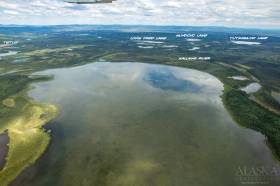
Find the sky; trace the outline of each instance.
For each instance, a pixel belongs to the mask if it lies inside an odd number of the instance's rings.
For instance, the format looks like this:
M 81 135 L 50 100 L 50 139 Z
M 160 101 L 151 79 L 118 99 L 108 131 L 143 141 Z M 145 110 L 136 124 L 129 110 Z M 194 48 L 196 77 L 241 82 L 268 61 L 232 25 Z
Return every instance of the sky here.
M 79 5 L 62 2 L 64 0 L 0 0 L 0 24 L 17 24 L 40 25 L 90 24 L 123 24 L 128 25 L 132 24 L 149 25 L 174 25 L 197 26 L 215 26 L 238 27 L 263 28 L 280 28 L 280 0 L 118 0 L 110 4 L 95 4 Z

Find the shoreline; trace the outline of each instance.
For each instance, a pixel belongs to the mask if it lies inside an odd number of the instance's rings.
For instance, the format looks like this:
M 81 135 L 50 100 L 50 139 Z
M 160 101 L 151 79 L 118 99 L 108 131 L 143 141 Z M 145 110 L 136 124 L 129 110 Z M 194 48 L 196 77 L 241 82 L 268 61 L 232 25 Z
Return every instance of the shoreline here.
M 12 108 L 11 115 L 6 121 L 0 131 L 4 129 L 8 131 L 7 135 L 9 140 L 9 148 L 8 153 L 6 157 L 6 162 L 3 168 L 0 173 L 1 186 L 6 186 L 10 184 L 18 175 L 28 167 L 34 164 L 38 160 L 48 147 L 50 140 L 50 131 L 45 130 L 43 126 L 49 122 L 57 116 L 58 110 L 56 106 L 48 104 L 38 102 L 29 97 L 28 97 L 27 93 L 30 89 L 30 85 L 35 82 L 31 82 L 27 83 L 25 88 L 21 91 L 13 96 L 15 100 L 16 104 L 14 108 Z M 25 108 L 23 110 L 19 108 Z
M 8 155 L 9 148 L 8 143 L 9 145 L 9 140 L 7 131 L 5 131 L 1 134 L 0 135 L 0 171 L 5 167 L 7 155 Z

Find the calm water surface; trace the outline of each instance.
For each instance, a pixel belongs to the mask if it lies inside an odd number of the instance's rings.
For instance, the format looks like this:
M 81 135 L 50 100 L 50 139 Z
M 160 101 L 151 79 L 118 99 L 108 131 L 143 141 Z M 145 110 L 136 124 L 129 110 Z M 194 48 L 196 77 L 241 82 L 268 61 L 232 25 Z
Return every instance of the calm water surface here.
M 30 96 L 44 102 L 56 104 L 60 110 L 60 115 L 51 123 L 47 127 L 52 129 L 52 141 L 47 151 L 35 165 L 27 169 L 13 184 L 25 186 L 232 186 L 241 185 L 239 167 L 251 169 L 264 166 L 269 170 L 278 167 L 265 143 L 265 138 L 258 133 L 241 127 L 236 124 L 224 108 L 220 96 L 223 90 L 223 84 L 214 77 L 206 73 L 190 69 L 137 63 L 111 63 L 101 62 L 78 67 L 45 71 L 38 74 L 55 75 L 55 80 L 34 84 L 34 89 L 30 91 Z M 274 176 L 266 185 L 275 185 L 279 180 Z M 262 185 L 257 183 L 253 185 Z

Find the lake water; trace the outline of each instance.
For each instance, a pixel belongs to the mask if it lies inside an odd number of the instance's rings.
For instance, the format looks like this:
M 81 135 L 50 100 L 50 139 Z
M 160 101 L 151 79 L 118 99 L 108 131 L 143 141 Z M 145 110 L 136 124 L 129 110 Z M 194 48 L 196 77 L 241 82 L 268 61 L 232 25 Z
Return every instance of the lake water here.
M 259 83 L 252 83 L 243 88 L 241 90 L 247 93 L 248 94 L 250 94 L 258 92 L 262 87 Z
M 236 80 L 243 81 L 248 80 L 248 78 L 244 76 L 231 76 L 233 77 L 228 77 L 228 78 Z
M 231 42 L 236 44 L 243 45 L 261 45 L 261 43 L 260 42 L 246 41 L 233 41 Z
M 1 134 L 0 135 L 0 170 L 2 170 L 3 169 L 6 162 L 6 157 L 8 153 L 8 145 L 9 141 L 8 134 L 9 133 L 5 132 Z
M 55 79 L 51 81 L 36 83 L 30 93 L 33 98 L 44 102 L 56 104 L 60 110 L 59 116 L 46 127 L 52 129 L 52 141 L 46 152 L 35 165 L 27 169 L 12 185 L 31 186 L 150 186 L 233 186 L 242 185 L 242 179 L 247 179 L 240 174 L 240 170 L 264 167 L 268 170 L 279 168 L 270 151 L 265 144 L 265 138 L 258 133 L 241 127 L 234 122 L 223 106 L 220 96 L 223 90 L 223 84 L 216 78 L 206 73 L 190 69 L 138 63 L 114 63 L 100 62 L 79 67 L 44 71 L 37 74 L 54 75 Z M 279 181 L 277 177 L 272 177 L 266 185 L 275 185 Z M 258 182 L 254 185 L 263 185 Z M 253 181 L 257 178 L 253 177 Z
M 6 53 L 0 53 L 0 58 L 3 57 L 14 55 L 18 53 L 17 51 L 9 51 Z
M 274 92 L 273 90 L 272 95 L 277 102 L 280 103 L 280 92 Z

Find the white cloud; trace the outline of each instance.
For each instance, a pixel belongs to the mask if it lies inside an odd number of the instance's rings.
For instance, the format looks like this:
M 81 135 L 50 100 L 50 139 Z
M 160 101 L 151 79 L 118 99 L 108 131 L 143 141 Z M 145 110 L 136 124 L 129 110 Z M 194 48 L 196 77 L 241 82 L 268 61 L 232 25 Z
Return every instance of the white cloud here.
M 19 12 L 12 10 L 4 10 L 3 13 L 13 15 L 18 15 L 19 13 Z
M 182 6 L 180 2 L 178 1 L 166 1 L 168 2 L 164 2 L 163 5 L 167 7 L 174 8 L 180 8 Z
M 0 8 L 14 9 L 18 8 L 18 5 L 16 3 L 12 3 L 3 1 L 3 2 L 0 3 Z
M 0 11 L 8 15 L 0 17 L 0 23 L 6 24 L 11 22 L 17 24 L 104 24 L 153 24 L 176 25 L 205 25 L 228 26 L 255 27 L 280 27 L 280 6 L 277 0 L 188 0 L 118 0 L 111 4 L 76 5 L 66 3 L 61 0 L 1 0 L 0 7 Z

